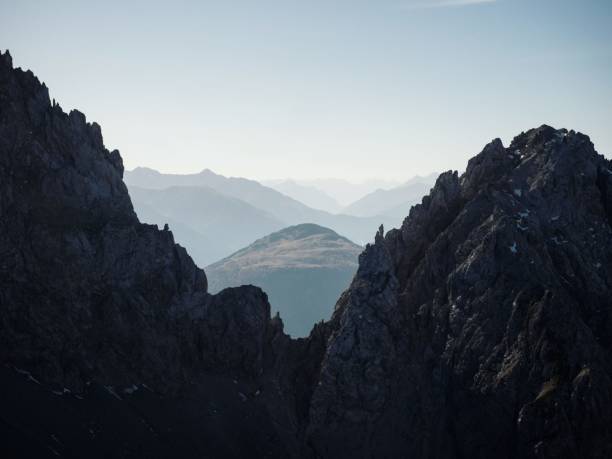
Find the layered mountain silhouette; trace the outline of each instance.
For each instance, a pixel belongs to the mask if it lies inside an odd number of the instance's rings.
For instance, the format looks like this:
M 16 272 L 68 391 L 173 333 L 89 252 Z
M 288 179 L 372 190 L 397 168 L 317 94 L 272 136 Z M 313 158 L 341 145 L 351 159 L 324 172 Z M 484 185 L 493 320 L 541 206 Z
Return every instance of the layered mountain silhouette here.
M 239 200 L 251 207 L 251 214 L 258 210 L 269 219 L 275 219 L 279 224 L 275 227 L 268 227 L 268 231 L 261 232 L 265 225 L 260 225 L 257 218 L 252 224 L 238 212 L 233 215 L 236 220 L 241 219 L 245 224 L 242 230 L 242 237 L 236 238 L 229 232 L 219 240 L 221 246 L 230 246 L 234 249 L 224 253 L 225 256 L 253 241 L 273 231 L 287 226 L 304 223 L 312 223 L 327 227 L 345 236 L 359 244 L 364 244 L 371 239 L 371 228 L 381 224 L 390 224 L 391 220 L 385 216 L 359 217 L 342 214 L 335 214 L 311 208 L 292 198 L 252 180 L 243 178 L 225 177 L 206 170 L 196 174 L 163 174 L 149 168 L 137 168 L 126 173 L 126 182 L 130 188 L 139 189 L 132 198 L 137 213 L 141 212 L 141 207 L 149 207 L 164 215 L 165 204 L 169 199 L 163 190 L 174 187 L 173 196 L 177 193 L 176 188 L 190 188 L 188 201 L 200 201 L 202 206 L 214 209 L 220 201 L 220 195 Z M 192 231 L 204 232 L 200 225 L 193 225 L 193 218 L 191 210 L 181 206 L 168 217 L 182 224 L 190 227 Z M 212 256 L 196 257 L 203 265 L 219 259 Z M 208 247 L 188 247 L 198 254 L 207 252 Z M 161 193 L 151 193 L 144 199 L 146 193 L 145 189 L 158 189 Z M 213 221 L 214 215 L 206 214 L 196 217 L 204 221 L 209 217 Z M 207 203 L 211 198 L 210 190 L 216 191 L 214 202 Z M 216 232 L 223 233 L 225 227 L 221 225 L 214 228 Z M 205 187 L 206 191 L 198 192 L 199 187 Z M 187 244 L 182 238 L 178 237 L 179 242 Z M 228 207 L 227 214 L 231 212 L 232 207 Z
M 359 182 L 353 182 L 340 178 L 318 178 L 316 179 L 308 179 L 294 180 L 298 185 L 316 188 L 331 196 L 342 206 L 346 206 L 356 201 L 377 189 L 390 189 L 401 185 L 401 183 L 395 180 L 373 179 L 366 180 Z
M 227 287 L 234 287 L 246 284 L 252 284 L 262 288 L 268 295 L 273 311 L 279 312 L 285 323 L 285 330 L 293 337 L 307 336 L 315 323 L 330 318 L 335 303 L 340 295 L 348 286 L 357 268 L 357 260 L 362 248 L 331 230 L 314 224 L 301 224 L 281 230 L 258 240 L 249 246 L 218 262 L 206 267 L 210 292 L 217 292 Z
M 470 160 L 465 173 L 444 172 L 421 203 L 413 207 L 400 228 L 384 234 L 382 227 L 360 256 L 358 272 L 337 303 L 331 320 L 315 326 L 307 338 L 292 340 L 283 331 L 281 318 L 271 318 L 266 294 L 256 287 L 229 288 L 216 295 L 208 294 L 206 277 L 168 231 L 138 222 L 122 179 L 123 167 L 119 152 L 104 148 L 100 127 L 78 112 L 64 113 L 32 73 L 13 68 L 9 53 L 0 54 L 0 447 L 4 457 L 287 457 L 568 458 L 603 458 L 612 456 L 612 163 L 597 153 L 586 134 L 544 126 L 519 134 L 507 148 L 497 138 Z
M 395 221 L 399 219 L 399 225 L 402 219 L 407 215 L 411 207 L 420 202 L 434 184 L 438 174 L 432 174 L 422 177 L 416 176 L 400 186 L 389 189 L 378 189 L 366 195 L 349 205 L 343 208 L 343 212 L 352 215 L 367 217 L 382 215 L 394 218 L 393 222 L 395 227 Z
M 289 179 L 287 180 L 275 180 L 263 181 L 262 184 L 270 187 L 308 206 L 314 209 L 322 210 L 331 213 L 340 213 L 342 206 L 331 196 L 327 193 L 313 186 L 304 185 Z
M 256 238 L 261 237 L 283 227 L 283 223 L 274 216 L 251 205 L 242 200 L 220 193 L 209 187 L 203 186 L 175 186 L 163 189 L 147 189 L 130 186 L 129 192 L 139 218 L 148 223 L 153 223 L 162 227 L 167 223 L 178 241 L 187 248 L 198 265 L 202 266 L 220 259 L 250 243 Z

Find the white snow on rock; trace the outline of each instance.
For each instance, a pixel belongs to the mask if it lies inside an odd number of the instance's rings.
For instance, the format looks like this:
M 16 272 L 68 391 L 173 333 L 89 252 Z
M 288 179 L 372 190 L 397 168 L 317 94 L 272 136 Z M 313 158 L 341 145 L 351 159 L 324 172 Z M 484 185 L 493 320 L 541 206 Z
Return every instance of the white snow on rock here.
M 29 371 L 14 367 L 15 369 L 19 374 L 27 376 L 28 380 L 40 385 L 40 383 L 37 379 L 33 377 Z
M 119 400 L 123 400 L 122 399 L 115 391 L 113 387 L 114 386 L 104 386 L 107 392 L 117 399 Z
M 517 244 L 515 240 L 512 245 L 509 248 L 512 253 L 516 254 L 517 252 Z
M 136 385 L 132 384 L 132 386 L 128 387 L 123 390 L 123 392 L 128 394 L 130 395 L 134 393 L 138 390 L 138 387 Z

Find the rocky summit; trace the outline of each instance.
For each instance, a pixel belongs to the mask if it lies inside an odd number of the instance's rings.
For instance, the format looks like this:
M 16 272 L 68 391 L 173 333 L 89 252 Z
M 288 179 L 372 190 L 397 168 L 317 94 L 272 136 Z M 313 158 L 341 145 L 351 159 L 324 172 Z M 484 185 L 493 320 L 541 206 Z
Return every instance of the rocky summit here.
M 9 52 L 0 55 L 0 445 L 2 457 L 260 457 L 563 458 L 612 458 L 612 164 L 596 152 L 587 135 L 543 126 L 518 135 L 506 149 L 497 138 L 469 162 L 465 174 L 442 173 L 429 195 L 413 208 L 399 229 L 378 232 L 359 258 L 359 268 L 349 288 L 340 296 L 330 321 L 316 325 L 307 338 L 290 340 L 279 317 L 271 318 L 266 294 L 256 287 L 231 288 L 214 295 L 208 294 L 206 276 L 174 241 L 172 232 L 138 222 L 123 180 L 120 153 L 104 148 L 100 127 L 75 110 L 66 115 L 31 72 L 13 68 Z

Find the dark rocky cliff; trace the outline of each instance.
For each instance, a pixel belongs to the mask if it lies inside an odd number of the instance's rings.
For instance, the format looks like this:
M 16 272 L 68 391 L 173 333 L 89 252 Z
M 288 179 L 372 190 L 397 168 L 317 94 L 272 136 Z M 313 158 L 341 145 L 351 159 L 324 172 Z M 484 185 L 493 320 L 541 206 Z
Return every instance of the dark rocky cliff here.
M 320 376 L 310 407 L 309 440 L 319 454 L 326 456 L 394 456 L 401 451 L 403 457 L 467 458 L 562 457 L 610 457 L 612 453 L 612 299 L 612 164 L 596 153 L 587 135 L 544 126 L 517 136 L 507 149 L 496 139 L 471 161 L 462 177 L 451 171 L 441 175 L 430 195 L 413 208 L 400 229 L 377 235 L 375 244 L 362 253 L 359 270 L 351 287 L 338 302 Z
M 442 173 L 429 196 L 413 208 L 400 229 L 379 233 L 360 257 L 360 267 L 349 289 L 340 297 L 331 321 L 317 325 L 307 339 L 291 340 L 283 333 L 281 319 L 271 317 L 266 295 L 255 287 L 230 288 L 214 296 L 207 293 L 206 277 L 168 232 L 138 222 L 123 183 L 120 153 L 104 149 L 100 128 L 76 111 L 65 114 L 31 72 L 15 69 L 7 52 L 0 56 L 0 449 L 3 457 L 293 457 L 538 458 L 602 458 L 612 456 L 612 300 L 612 165 L 596 152 L 586 135 L 544 126 L 519 135 L 507 149 L 496 139 L 470 161 L 465 174 Z
M 243 421 L 242 434 L 254 438 L 237 446 L 228 441 L 212 445 L 205 432 L 213 428 L 210 419 L 202 419 L 203 412 L 218 414 L 216 424 L 249 418 L 209 404 L 241 406 L 260 387 L 272 340 L 283 331 L 279 321 L 270 321 L 270 309 L 265 293 L 254 287 L 231 288 L 215 296 L 207 294 L 207 279 L 183 248 L 174 243 L 172 232 L 138 222 L 122 179 L 123 167 L 119 152 L 104 148 L 100 127 L 75 110 L 66 115 L 55 102 L 50 102 L 47 88 L 29 71 L 13 68 L 9 52 L 0 55 L 0 344 L 3 444 L 11 458 L 27 445 L 41 448 L 35 455 L 57 453 L 70 456 L 142 456 L 171 451 L 189 455 L 211 454 L 240 456 L 246 450 L 285 452 L 281 442 L 274 439 L 275 428 L 270 426 L 265 408 L 245 408 L 257 422 Z M 174 432 L 177 427 L 143 429 L 121 426 L 119 418 L 130 418 L 141 426 L 164 421 L 184 410 L 181 404 L 162 404 L 157 396 L 174 400 L 196 397 L 198 392 L 208 392 L 198 409 L 184 412 L 185 432 Z M 189 440 L 177 449 L 175 443 L 189 431 L 197 431 L 204 439 Z M 128 399 L 144 396 L 140 406 L 130 406 Z M 40 422 L 36 412 L 46 406 L 47 412 Z M 212 430 L 212 438 L 232 438 Z M 125 402 L 119 409 L 111 403 L 119 399 Z M 114 439 L 124 429 L 126 438 Z M 100 410 L 111 413 L 106 421 Z

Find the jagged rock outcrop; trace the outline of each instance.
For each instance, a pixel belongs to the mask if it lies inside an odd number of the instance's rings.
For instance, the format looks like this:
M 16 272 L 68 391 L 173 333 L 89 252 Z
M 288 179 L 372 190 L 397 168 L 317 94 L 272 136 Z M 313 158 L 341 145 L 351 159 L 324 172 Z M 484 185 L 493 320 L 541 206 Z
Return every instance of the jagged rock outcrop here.
M 66 115 L 58 104 L 50 102 L 47 88 L 31 72 L 13 68 L 9 52 L 0 55 L 0 353 L 3 415 L 1 419 L 3 446 L 11 457 L 26 444 L 40 446 L 37 455 L 109 456 L 139 456 L 138 449 L 149 443 L 147 455 L 160 456 L 186 432 L 179 432 L 159 441 L 160 431 L 152 428 L 143 432 L 123 426 L 127 439 L 113 441 L 117 418 L 134 419 L 137 425 L 159 423 L 183 410 L 178 402 L 169 408 L 151 395 L 140 409 L 107 409 L 116 414 L 103 422 L 99 408 L 87 408 L 87 403 L 100 397 L 96 390 L 105 388 L 103 396 L 125 400 L 144 387 L 163 398 L 194 398 L 207 387 L 213 399 L 242 405 L 250 395 L 240 384 L 263 388 L 264 367 L 276 335 L 282 335 L 282 324 L 271 321 L 267 296 L 254 286 L 228 289 L 215 296 L 207 294 L 207 278 L 182 247 L 175 244 L 171 231 L 139 223 L 122 179 L 123 165 L 118 151 L 109 152 L 103 145 L 100 127 L 75 110 Z M 242 420 L 242 433 L 256 439 L 237 446 L 210 443 L 179 448 L 187 457 L 205 454 L 242 456 L 246 450 L 285 452 L 281 441 L 271 446 L 277 429 L 271 426 L 265 407 L 250 407 L 242 413 L 213 409 L 229 423 Z M 211 422 L 202 420 L 202 413 L 186 410 L 185 421 L 204 438 Z M 106 445 L 103 449 L 86 430 L 77 434 L 80 426 L 71 424 L 81 415 L 93 424 L 98 440 L 106 431 Z M 54 406 L 42 428 L 34 414 L 40 406 Z M 64 446 L 47 442 L 51 434 Z M 10 381 L 21 374 L 22 385 Z M 200 411 L 207 411 L 207 402 L 200 402 Z M 232 389 L 221 388 L 213 376 Z M 243 419 L 260 417 L 256 424 Z M 85 400 L 74 408 L 74 400 Z M 63 411 L 72 412 L 69 420 Z
M 317 324 L 307 339 L 290 340 L 279 317 L 270 318 L 270 307 L 262 290 L 247 286 L 208 294 L 206 277 L 167 230 L 139 223 L 122 180 L 123 167 L 119 153 L 104 149 L 100 128 L 77 111 L 65 114 L 32 73 L 13 68 L 9 53 L 0 54 L 0 451 L 3 457 L 402 457 L 451 459 L 472 458 L 604 458 L 612 456 L 612 163 L 596 153 L 587 135 L 543 126 L 517 136 L 507 149 L 496 139 L 470 161 L 465 173 L 446 172 L 400 227 L 385 234 L 382 227 L 360 257 L 360 265 L 349 289 L 341 295 L 331 320 Z
M 472 160 L 461 177 L 451 171 L 441 175 L 430 195 L 413 208 L 400 229 L 391 231 L 364 252 L 356 278 L 337 306 L 319 380 L 310 407 L 309 441 L 319 455 L 334 457 L 433 457 L 437 458 L 608 457 L 612 454 L 612 340 L 612 238 L 610 198 L 612 165 L 595 151 L 587 135 L 543 126 L 517 136 L 507 149 L 497 138 Z

